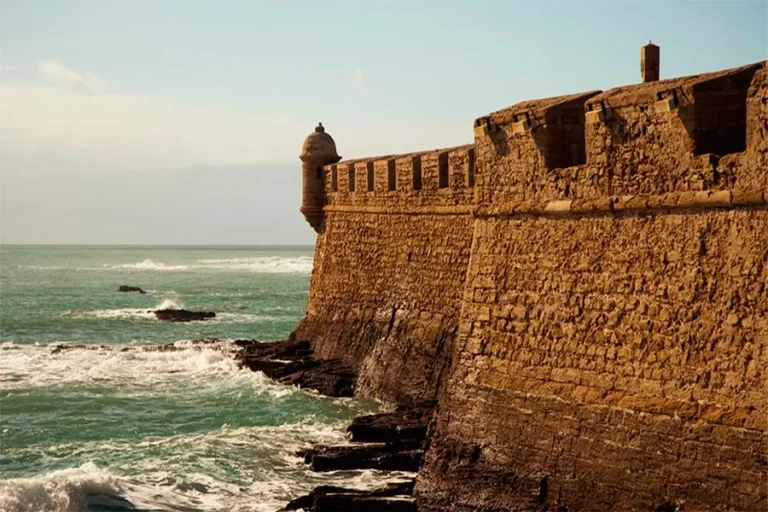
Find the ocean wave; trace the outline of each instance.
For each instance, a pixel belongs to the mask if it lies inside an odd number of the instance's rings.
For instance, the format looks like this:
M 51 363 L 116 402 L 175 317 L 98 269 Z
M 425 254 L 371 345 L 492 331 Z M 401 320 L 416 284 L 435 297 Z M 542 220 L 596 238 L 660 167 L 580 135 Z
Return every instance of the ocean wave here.
M 84 311 L 67 311 L 61 314 L 65 317 L 79 319 L 135 320 L 159 322 L 154 312 L 157 309 L 180 309 L 180 307 L 168 307 L 172 301 L 166 301 L 158 307 L 152 309 L 140 308 L 122 308 Z M 214 317 L 198 321 L 210 324 L 229 324 L 280 321 L 284 320 L 289 317 L 283 316 L 254 314 L 248 313 L 234 313 L 220 312 Z
M 401 481 L 414 475 L 402 472 L 387 473 L 371 470 L 316 473 L 310 470 L 295 453 L 316 443 L 332 444 L 344 441 L 344 421 L 329 422 L 311 418 L 297 423 L 280 425 L 231 428 L 225 425 L 218 431 L 150 438 L 136 442 L 105 440 L 51 446 L 47 452 L 103 455 L 107 454 L 129 466 L 130 474 L 124 474 L 120 467 L 102 468 L 91 462 L 76 468 L 54 471 L 34 477 L 10 479 L 0 484 L 0 509 L 10 512 L 51 510 L 67 512 L 84 509 L 90 499 L 110 500 L 114 510 L 120 510 L 119 505 L 129 503 L 137 507 L 168 510 L 218 510 L 271 512 L 283 506 L 292 498 L 306 493 L 318 485 L 339 485 L 361 489 L 371 489 L 392 481 Z M 222 474 L 220 467 L 226 467 L 227 471 Z
M 60 314 L 64 317 L 78 319 L 86 319 L 90 318 L 101 319 L 118 319 L 141 320 L 148 320 L 159 321 L 154 313 L 154 309 L 140 308 L 117 308 L 115 309 L 87 310 L 88 311 L 66 311 Z
M 173 310 L 183 309 L 184 305 L 178 298 L 175 299 L 165 298 L 162 303 L 158 305 L 155 309 L 160 310 L 172 309 Z
M 128 392 L 145 393 L 179 385 L 220 386 L 244 386 L 265 391 L 280 396 L 285 391 L 284 387 L 270 386 L 271 381 L 259 372 L 253 372 L 240 368 L 234 356 L 239 349 L 231 340 L 216 340 L 196 343 L 184 340 L 172 345 L 172 350 L 165 346 L 100 346 L 78 345 L 63 349 L 59 344 L 48 347 L 22 346 L 19 350 L 8 351 L 0 360 L 0 389 L 7 390 L 94 383 L 106 384 L 110 382 L 119 383 Z
M 94 463 L 86 463 L 79 467 L 54 471 L 35 477 L 11 479 L 0 482 L 0 510 L 11 512 L 41 512 L 45 511 L 78 512 L 87 508 L 89 504 L 89 497 L 94 495 L 114 497 L 113 503 L 117 503 L 121 492 L 116 477 L 100 469 Z
M 291 273 L 307 274 L 311 272 L 313 264 L 313 256 L 262 256 L 264 257 L 208 259 L 200 259 L 193 263 L 184 264 L 176 263 L 166 263 L 148 258 L 138 262 L 115 264 L 103 264 L 102 266 L 86 267 L 44 266 L 21 265 L 18 267 L 37 270 L 73 270 L 77 271 L 110 270 L 177 272 L 200 270 L 224 270 L 274 274 Z
M 285 320 L 288 318 L 293 319 L 293 316 L 284 316 L 266 315 L 243 313 L 217 313 L 216 317 L 206 320 L 206 322 L 215 323 L 252 323 L 259 322 L 280 321 Z
M 19 265 L 18 268 L 22 268 L 36 270 L 66 270 L 70 268 L 71 267 L 61 266 L 47 266 L 25 265 Z
M 207 259 L 197 260 L 201 264 L 200 268 L 222 269 L 235 270 L 245 270 L 258 273 L 311 273 L 313 262 L 313 257 L 309 256 L 299 256 L 295 257 L 264 257 L 242 258 L 214 259 Z
M 146 270 L 163 271 L 184 271 L 189 270 L 189 265 L 171 265 L 160 262 L 156 262 L 150 259 L 146 259 L 140 262 L 135 263 L 112 265 L 104 265 L 105 268 L 112 269 Z

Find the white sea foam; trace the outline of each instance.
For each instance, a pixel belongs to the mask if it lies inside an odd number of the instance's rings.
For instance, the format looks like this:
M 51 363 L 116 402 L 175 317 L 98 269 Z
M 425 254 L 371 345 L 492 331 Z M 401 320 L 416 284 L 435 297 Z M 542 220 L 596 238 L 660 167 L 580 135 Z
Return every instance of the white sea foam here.
M 64 270 L 69 269 L 69 267 L 63 266 L 47 266 L 25 265 L 19 265 L 19 268 L 23 268 L 37 270 Z
M 242 313 L 217 313 L 215 317 L 204 321 L 214 323 L 250 323 L 285 320 L 287 317 L 283 317 L 271 315 L 265 315 Z
M 202 268 L 237 270 L 244 270 L 259 273 L 310 273 L 312 269 L 313 259 L 311 256 L 299 256 L 295 257 L 265 257 L 243 258 L 213 259 L 203 259 L 198 261 Z
M 173 301 L 167 300 L 155 308 L 150 309 L 142 308 L 127 308 L 107 309 L 84 311 L 68 311 L 61 314 L 68 318 L 83 319 L 134 320 L 139 320 L 159 322 L 154 312 L 157 309 L 181 309 L 180 304 Z M 207 323 L 220 324 L 254 323 L 259 322 L 284 320 L 285 317 L 270 315 L 264 315 L 244 313 L 216 313 L 215 317 L 198 321 Z
M 183 303 L 178 299 L 174 299 L 166 298 L 161 304 L 156 307 L 157 310 L 164 310 L 169 309 L 174 310 L 183 309 Z
M 140 262 L 135 263 L 112 265 L 104 265 L 104 267 L 111 269 L 147 270 L 164 271 L 185 271 L 189 269 L 189 265 L 179 265 L 167 264 L 160 262 L 156 262 L 150 259 L 146 259 Z
M 158 321 L 154 313 L 154 309 L 140 308 L 117 308 L 115 309 L 105 309 L 85 311 L 66 311 L 61 314 L 65 317 L 80 319 L 94 318 L 99 319 L 119 319 L 142 320 L 151 320 Z
M 384 474 L 376 471 L 347 471 L 316 473 L 309 470 L 295 453 L 316 443 L 343 443 L 345 422 L 307 414 L 301 421 L 279 425 L 231 427 L 226 424 L 213 431 L 149 437 L 142 439 L 105 439 L 68 442 L 44 447 L 42 465 L 63 460 L 98 460 L 112 462 L 87 463 L 75 468 L 48 472 L 34 477 L 8 479 L 0 484 L 0 510 L 11 512 L 83 510 L 87 503 L 99 500 L 114 507 L 133 505 L 144 509 L 189 510 L 275 511 L 291 499 L 308 492 L 317 485 L 329 484 L 361 488 L 372 488 L 411 475 L 403 473 Z M 29 387 L 88 384 L 93 382 L 119 389 L 123 396 L 153 396 L 169 393 L 180 399 L 198 399 L 251 389 L 275 399 L 310 393 L 288 386 L 276 385 L 261 373 L 239 368 L 232 356 L 239 348 L 230 340 L 179 340 L 169 347 L 123 346 L 71 348 L 56 351 L 51 347 L 21 346 L 0 358 L 0 385 L 8 394 L 29 393 Z M 11 451 L 5 455 L 12 458 L 25 455 Z M 4 380 L 10 371 L 15 373 L 11 383 Z M 352 399 L 337 399 L 337 406 Z
M 78 271 L 101 270 L 156 271 L 222 270 L 245 271 L 256 273 L 292 273 L 307 274 L 311 272 L 313 264 L 313 256 L 266 256 L 262 257 L 210 259 L 201 259 L 194 262 L 185 264 L 156 261 L 148 258 L 138 262 L 115 264 L 104 264 L 99 267 L 33 266 L 21 265 L 20 268 L 24 268 L 40 270 L 74 270 Z
M 343 422 L 325 423 L 310 418 L 303 422 L 285 425 L 232 428 L 225 426 L 214 432 L 150 438 L 137 442 L 113 441 L 95 441 L 53 446 L 47 452 L 109 453 L 117 455 L 116 461 L 129 457 L 132 476 L 123 476 L 117 468 L 108 471 L 89 462 L 77 468 L 50 472 L 36 477 L 11 479 L 0 484 L 0 509 L 7 512 L 36 511 L 71 511 L 83 509 L 88 494 L 106 495 L 116 501 L 120 495 L 137 507 L 170 510 L 193 509 L 271 512 L 283 506 L 291 498 L 306 493 L 317 485 L 329 484 L 364 489 L 381 486 L 390 481 L 400 481 L 414 475 L 400 472 L 386 474 L 373 470 L 318 473 L 310 471 L 296 454 L 298 450 L 307 448 L 314 443 L 337 443 L 344 440 Z M 133 458 L 140 452 L 155 453 L 163 456 Z M 233 471 L 238 476 L 229 481 L 211 475 L 232 476 Z M 218 471 L 222 464 L 229 468 L 225 474 Z M 218 454 L 215 459 L 209 457 L 212 451 Z
M 79 467 L 55 471 L 35 477 L 11 479 L 0 482 L 0 510 L 11 512 L 38 512 L 48 511 L 77 512 L 86 508 L 88 494 L 119 495 L 121 491 L 115 477 L 97 467 L 92 463 L 86 463 Z
M 235 385 L 266 389 L 270 381 L 260 373 L 241 369 L 233 357 L 238 348 L 230 339 L 208 343 L 181 342 L 171 350 L 160 350 L 156 347 L 128 346 L 80 346 L 61 349 L 46 347 L 22 346 L 17 350 L 10 350 L 0 358 L 0 389 L 10 390 L 52 386 L 115 382 L 123 386 L 127 393 L 148 393 L 176 385 L 225 386 Z M 273 385 L 268 391 L 279 394 L 286 388 Z

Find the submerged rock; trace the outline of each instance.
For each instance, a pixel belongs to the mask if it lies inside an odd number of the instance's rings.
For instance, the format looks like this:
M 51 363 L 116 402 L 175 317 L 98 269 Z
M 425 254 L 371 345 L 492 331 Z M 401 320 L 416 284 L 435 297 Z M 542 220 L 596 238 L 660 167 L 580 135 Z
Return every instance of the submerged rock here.
M 159 320 L 170 322 L 180 322 L 199 321 L 214 317 L 217 315 L 213 312 L 199 312 L 182 309 L 164 309 L 160 310 L 155 310 L 154 313 Z
M 146 294 L 146 292 L 142 289 L 138 287 L 125 285 L 120 285 L 118 289 L 118 292 L 137 292 L 141 294 Z

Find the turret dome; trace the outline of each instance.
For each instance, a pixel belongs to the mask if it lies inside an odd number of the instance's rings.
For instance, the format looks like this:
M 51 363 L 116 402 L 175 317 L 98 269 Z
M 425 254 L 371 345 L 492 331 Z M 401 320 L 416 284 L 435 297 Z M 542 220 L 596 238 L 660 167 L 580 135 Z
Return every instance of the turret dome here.
M 303 142 L 300 158 L 302 161 L 315 160 L 321 160 L 327 163 L 333 163 L 338 162 L 341 158 L 337 153 L 335 142 L 331 136 L 325 132 L 325 129 L 320 122 L 313 132 Z

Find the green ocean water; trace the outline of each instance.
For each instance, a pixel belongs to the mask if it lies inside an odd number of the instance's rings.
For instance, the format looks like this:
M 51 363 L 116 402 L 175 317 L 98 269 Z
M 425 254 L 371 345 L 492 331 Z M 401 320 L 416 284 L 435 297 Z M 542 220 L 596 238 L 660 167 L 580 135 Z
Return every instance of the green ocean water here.
M 321 474 L 309 472 L 295 452 L 317 442 L 343 442 L 346 423 L 356 415 L 377 410 L 378 403 L 353 399 L 335 399 L 272 383 L 261 374 L 237 368 L 232 339 L 276 340 L 287 336 L 305 310 L 312 262 L 312 247 L 127 247 L 3 246 L 0 252 L 0 511 L 98 509 L 99 503 L 123 509 L 204 510 L 275 510 L 290 499 L 324 483 L 368 488 L 399 477 L 368 471 Z M 169 324 L 154 319 L 151 310 L 166 306 L 217 312 L 211 321 Z M 145 295 L 115 291 L 121 283 L 146 289 Z M 157 351 L 157 345 L 173 344 L 174 350 Z M 62 344 L 84 347 L 56 350 Z

